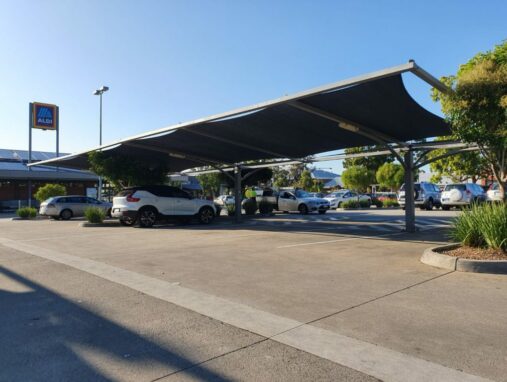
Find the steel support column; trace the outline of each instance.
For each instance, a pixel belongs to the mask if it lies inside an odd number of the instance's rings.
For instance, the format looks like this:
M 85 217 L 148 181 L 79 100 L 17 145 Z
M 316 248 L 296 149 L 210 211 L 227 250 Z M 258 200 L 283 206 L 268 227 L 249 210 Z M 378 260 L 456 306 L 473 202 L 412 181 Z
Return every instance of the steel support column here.
M 235 222 L 240 224 L 241 220 L 241 185 L 242 181 L 241 172 L 241 168 L 240 166 L 236 166 L 234 172 L 234 180 L 235 208 Z
M 414 192 L 414 172 L 413 155 L 413 151 L 411 147 L 404 155 L 405 181 L 405 228 L 406 232 L 412 233 L 416 231 L 415 222 L 415 215 Z

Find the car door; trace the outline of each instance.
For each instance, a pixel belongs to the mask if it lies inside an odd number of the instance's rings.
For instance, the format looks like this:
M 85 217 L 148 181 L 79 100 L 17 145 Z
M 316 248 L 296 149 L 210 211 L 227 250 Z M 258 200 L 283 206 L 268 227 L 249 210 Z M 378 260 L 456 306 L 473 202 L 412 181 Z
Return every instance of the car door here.
M 86 197 L 70 197 L 70 207 L 73 213 L 74 218 L 75 217 L 84 215 L 84 209 L 88 206 Z
M 280 193 L 278 201 L 278 209 L 282 211 L 290 211 L 291 209 L 291 194 L 288 192 L 284 191 Z
M 199 211 L 195 211 L 195 206 L 193 201 L 190 195 L 184 191 L 179 189 L 173 189 L 173 195 L 174 215 L 193 215 Z

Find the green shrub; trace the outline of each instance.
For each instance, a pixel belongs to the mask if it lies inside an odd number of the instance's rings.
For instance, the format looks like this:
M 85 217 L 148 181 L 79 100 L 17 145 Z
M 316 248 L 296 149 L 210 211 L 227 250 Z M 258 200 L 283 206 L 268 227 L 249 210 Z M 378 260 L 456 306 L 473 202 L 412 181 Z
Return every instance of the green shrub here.
M 254 215 L 257 209 L 257 202 L 253 199 L 246 199 L 243 203 L 243 209 L 245 210 L 245 214 L 248 215 Z
M 66 189 L 63 185 L 57 184 L 45 184 L 44 186 L 40 187 L 34 195 L 37 201 L 41 203 L 53 196 L 59 196 L 66 195 Z
M 259 212 L 263 214 L 271 214 L 273 210 L 273 204 L 267 201 L 263 200 L 259 203 Z
M 383 199 L 382 202 L 383 207 L 387 208 L 388 207 L 399 207 L 399 204 L 397 200 L 393 198 L 385 198 L 387 199 Z
M 20 218 L 25 219 L 30 219 L 35 218 L 37 214 L 37 210 L 36 208 L 28 207 L 23 207 L 18 209 L 17 209 L 16 213 Z
M 361 208 L 369 208 L 371 205 L 370 201 L 366 200 L 359 200 L 359 204 Z
M 451 233 L 452 239 L 461 243 L 466 246 L 488 248 L 499 250 L 507 251 L 507 204 L 473 204 L 469 210 L 466 210 L 454 220 Z
M 372 204 L 376 206 L 378 208 L 382 208 L 383 206 L 383 202 L 380 200 L 376 198 L 373 198 L 372 200 Z
M 84 210 L 84 214 L 89 223 L 101 223 L 104 221 L 106 214 L 104 210 L 100 208 L 96 207 L 89 207 Z
M 226 204 L 226 207 L 228 216 L 234 216 L 235 214 L 235 204 L 233 203 L 231 204 Z
M 355 208 L 353 209 L 359 208 L 361 207 L 360 202 L 356 200 L 348 200 L 350 201 L 346 201 L 342 203 L 341 202 L 341 207 L 346 208 Z

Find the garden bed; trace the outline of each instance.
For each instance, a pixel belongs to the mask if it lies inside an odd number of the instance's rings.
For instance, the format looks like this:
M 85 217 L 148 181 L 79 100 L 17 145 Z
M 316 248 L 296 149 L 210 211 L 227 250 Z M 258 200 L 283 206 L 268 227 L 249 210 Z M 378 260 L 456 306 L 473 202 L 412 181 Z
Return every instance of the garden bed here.
M 465 259 L 484 260 L 507 260 L 507 252 L 501 251 L 503 250 L 484 248 L 479 248 L 464 246 L 460 246 L 453 248 L 449 248 L 437 250 L 438 253 L 446 254 L 445 255 L 457 257 Z

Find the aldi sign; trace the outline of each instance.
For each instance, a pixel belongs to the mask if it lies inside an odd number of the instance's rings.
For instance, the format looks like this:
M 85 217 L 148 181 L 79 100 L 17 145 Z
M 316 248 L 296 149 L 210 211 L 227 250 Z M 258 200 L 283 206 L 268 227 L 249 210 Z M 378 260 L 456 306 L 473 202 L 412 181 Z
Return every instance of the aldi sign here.
M 57 107 L 56 105 L 34 102 L 32 108 L 32 127 L 35 128 L 47 130 L 57 130 Z

